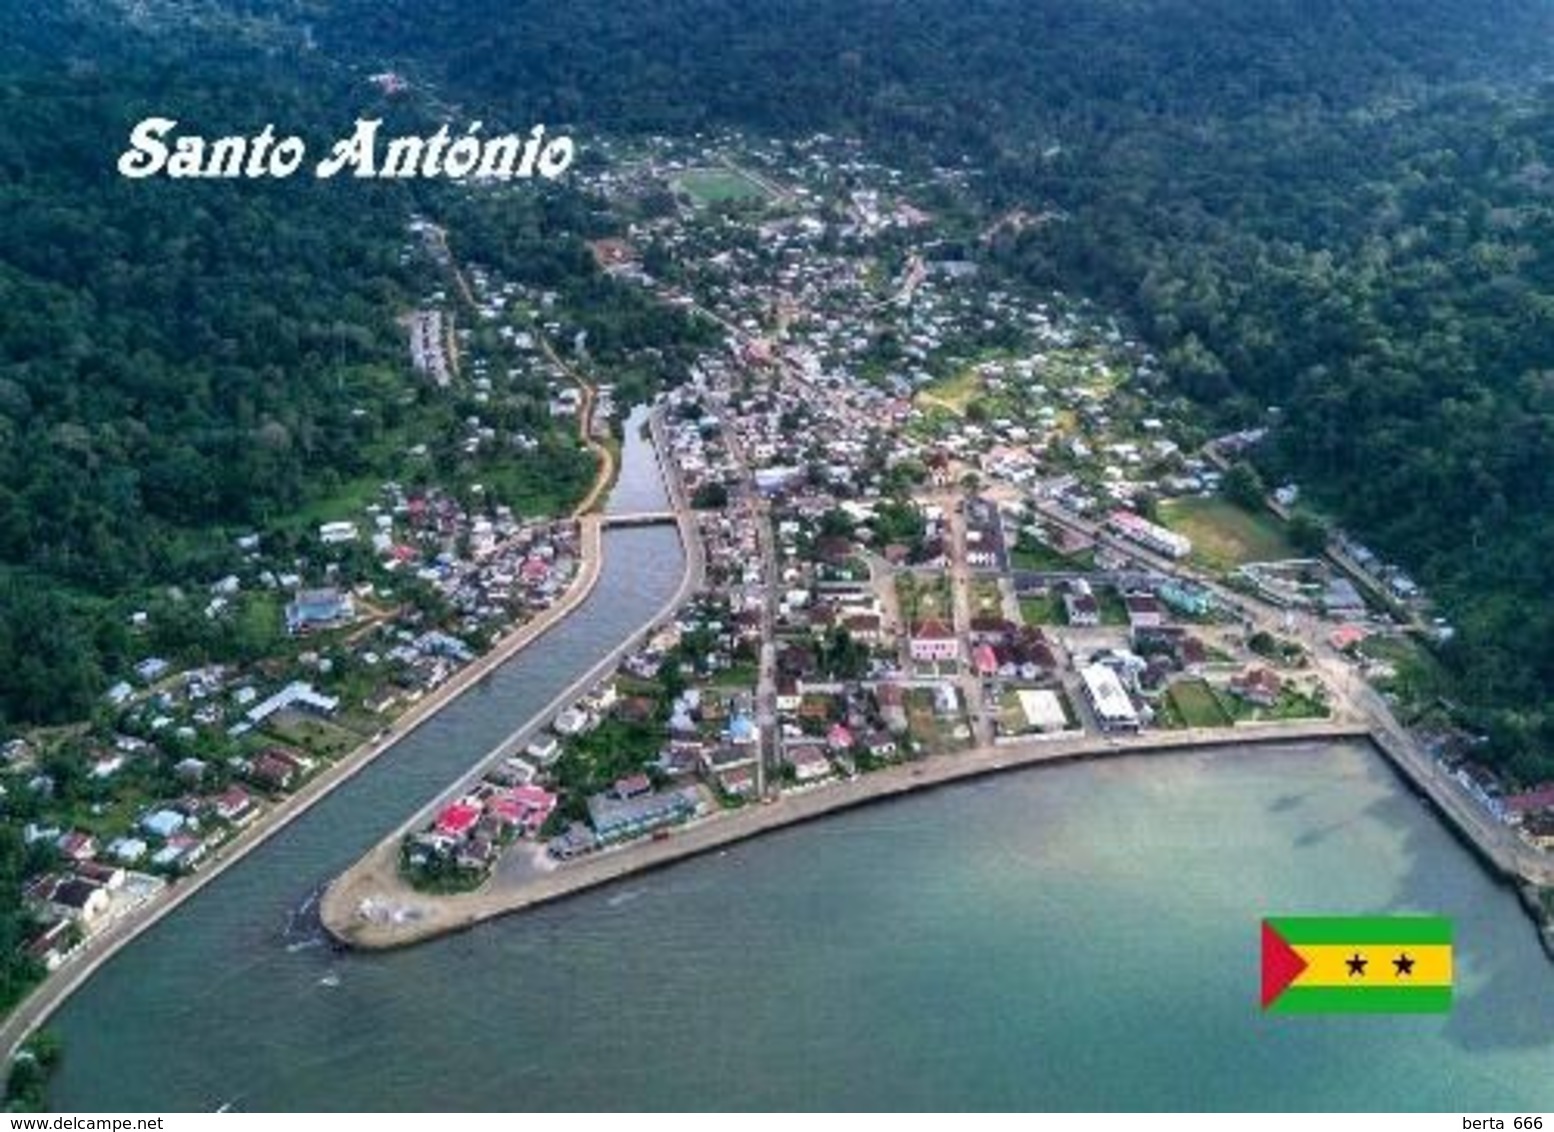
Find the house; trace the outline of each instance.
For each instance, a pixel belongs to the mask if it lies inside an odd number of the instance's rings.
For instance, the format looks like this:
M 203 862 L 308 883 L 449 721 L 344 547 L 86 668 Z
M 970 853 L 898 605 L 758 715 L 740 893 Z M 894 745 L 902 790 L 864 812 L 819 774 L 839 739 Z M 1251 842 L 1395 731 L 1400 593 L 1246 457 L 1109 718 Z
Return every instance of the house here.
M 864 746 L 871 757 L 882 760 L 895 758 L 899 751 L 898 745 L 888 732 L 875 732 L 864 739 Z
M 1153 594 L 1137 593 L 1125 596 L 1125 604 L 1130 626 L 1133 630 L 1157 628 L 1164 624 L 1165 618 L 1161 603 Z
M 801 743 L 786 747 L 783 753 L 783 761 L 793 769 L 796 781 L 801 784 L 818 780 L 832 774 L 832 766 L 819 746 Z
M 75 937 L 70 919 L 57 919 L 45 926 L 40 933 L 27 943 L 26 950 L 29 957 L 40 963 L 50 972 L 58 969 L 70 952 Z
M 1538 811 L 1554 810 L 1554 783 L 1545 782 L 1528 791 L 1506 796 L 1503 800 L 1503 808 L 1508 821 L 1517 822 Z
M 716 779 L 719 790 L 726 796 L 737 798 L 749 798 L 755 794 L 756 784 L 756 775 L 753 766 L 744 766 L 721 772 Z
M 559 740 L 552 736 L 541 736 L 528 744 L 525 751 L 527 755 L 543 766 L 549 766 L 560 755 L 560 745 Z
M 959 656 L 959 643 L 951 627 L 941 620 L 934 618 L 929 618 L 919 622 L 913 627 L 909 642 L 909 654 L 914 661 L 928 663 L 955 661 Z
M 703 767 L 706 773 L 716 777 L 729 770 L 754 765 L 757 757 L 757 749 L 751 745 L 725 744 L 710 745 L 702 754 Z
M 983 643 L 975 646 L 972 650 L 972 667 L 977 675 L 985 679 L 997 675 L 1000 667 L 997 655 L 991 644 Z
M 1547 810 L 1541 810 L 1528 814 L 1522 819 L 1520 832 L 1523 838 L 1534 847 L 1541 850 L 1547 850 L 1554 847 L 1554 813 Z
M 230 822 L 239 822 L 251 817 L 255 812 L 252 796 L 240 786 L 234 785 L 213 800 L 212 810 L 219 819 Z
M 882 636 L 882 621 L 879 615 L 871 613 L 857 613 L 847 616 L 842 623 L 852 639 L 863 644 L 872 645 L 880 643 Z
M 300 591 L 284 610 L 287 632 L 292 635 L 301 635 L 316 630 L 335 628 L 350 623 L 355 617 L 354 603 L 350 594 L 332 587 Z
M 64 918 L 89 925 L 107 912 L 111 904 L 111 898 L 106 888 L 80 877 L 67 876 L 59 879 L 48 896 L 48 908 Z
M 1279 675 L 1266 667 L 1254 666 L 1231 678 L 1230 691 L 1235 695 L 1257 706 L 1270 707 L 1277 703 L 1283 691 L 1283 682 Z
M 1160 585 L 1157 595 L 1167 606 L 1181 614 L 1194 617 L 1202 617 L 1212 612 L 1216 601 L 1211 592 L 1203 588 L 1175 580 L 1170 580 Z
M 280 749 L 268 749 L 260 754 L 249 763 L 248 777 L 261 786 L 273 791 L 289 790 L 297 780 L 302 770 L 301 766 L 295 758 Z
M 624 800 L 609 794 L 596 794 L 587 799 L 590 820 L 599 839 L 605 841 L 634 837 L 686 820 L 698 811 L 700 804 L 695 787 L 687 787 L 679 790 L 647 794 Z
M 148 853 L 149 847 L 146 842 L 137 838 L 123 837 L 116 839 L 107 846 L 107 852 L 114 860 L 130 865 L 137 863 Z
M 905 692 L 900 685 L 892 683 L 881 683 L 874 688 L 874 695 L 879 708 L 881 720 L 889 730 L 895 733 L 905 732 L 910 725 L 905 708 Z
M 797 681 L 790 679 L 782 679 L 777 682 L 776 703 L 776 709 L 780 712 L 789 712 L 796 711 L 802 703 L 802 695 L 799 690 Z
M 79 862 L 90 861 L 98 853 L 98 843 L 92 835 L 78 830 L 63 833 L 56 842 L 56 846 L 61 855 L 72 861 Z
M 434 829 L 439 835 L 456 843 L 464 840 L 472 832 L 482 816 L 482 807 L 470 800 L 466 799 L 448 805 L 438 815 L 434 823 Z
M 72 870 L 76 875 L 90 882 L 104 887 L 111 893 L 122 888 L 127 878 L 124 868 L 116 865 L 105 864 L 94 861 L 77 863 Z
M 1135 513 L 1124 510 L 1119 510 L 1112 513 L 1107 522 L 1108 527 L 1125 538 L 1149 550 L 1174 559 L 1184 559 L 1191 553 L 1192 545 L 1189 539 L 1143 518 Z
M 1015 628 L 1010 622 L 1001 617 L 982 614 L 972 618 L 969 627 L 969 635 L 972 643 L 996 645 L 1004 643 Z
M 614 783 L 613 790 L 614 796 L 619 799 L 625 800 L 641 796 L 650 793 L 652 789 L 652 783 L 646 774 L 639 773 L 619 779 Z
M 171 809 L 163 809 L 154 812 L 141 820 L 140 827 L 149 834 L 164 839 L 171 837 L 182 829 L 187 820 L 183 814 Z
M 579 822 L 572 822 L 564 832 L 547 842 L 547 853 L 559 860 L 570 860 L 593 851 L 598 845 L 598 838 L 588 827 Z
M 1070 583 L 1063 596 L 1063 600 L 1068 621 L 1070 625 L 1082 627 L 1093 627 L 1100 624 L 1100 608 L 1087 582 L 1081 578 Z

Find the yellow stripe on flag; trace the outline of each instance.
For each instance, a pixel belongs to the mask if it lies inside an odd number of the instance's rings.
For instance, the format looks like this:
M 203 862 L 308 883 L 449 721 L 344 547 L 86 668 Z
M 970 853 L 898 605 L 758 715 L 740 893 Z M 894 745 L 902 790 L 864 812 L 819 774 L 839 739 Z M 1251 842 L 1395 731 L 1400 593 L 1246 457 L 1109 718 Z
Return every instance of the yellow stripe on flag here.
M 1421 946 L 1368 944 L 1352 945 L 1296 945 L 1292 947 L 1308 965 L 1290 984 L 1295 987 L 1380 986 L 1390 987 L 1451 985 L 1452 980 L 1452 949 L 1450 945 L 1429 945 Z

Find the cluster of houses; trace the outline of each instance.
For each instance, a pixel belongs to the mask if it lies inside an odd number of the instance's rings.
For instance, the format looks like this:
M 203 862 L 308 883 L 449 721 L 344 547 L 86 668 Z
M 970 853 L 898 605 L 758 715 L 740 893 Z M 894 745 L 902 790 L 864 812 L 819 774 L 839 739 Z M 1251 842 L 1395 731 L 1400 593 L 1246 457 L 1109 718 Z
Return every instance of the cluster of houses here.
M 494 863 L 502 847 L 517 837 L 537 838 L 556 808 L 558 795 L 528 780 L 507 764 L 492 769 L 470 792 L 439 810 L 428 827 L 412 835 L 406 842 L 406 862 L 410 867 L 424 869 L 435 864 L 450 864 L 462 871 L 483 876 Z

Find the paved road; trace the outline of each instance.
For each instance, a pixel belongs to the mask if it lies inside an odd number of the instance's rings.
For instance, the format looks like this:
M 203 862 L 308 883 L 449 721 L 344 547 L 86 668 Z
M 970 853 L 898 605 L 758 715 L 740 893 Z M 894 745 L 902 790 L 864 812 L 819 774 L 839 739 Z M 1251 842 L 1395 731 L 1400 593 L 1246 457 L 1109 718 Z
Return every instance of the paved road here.
M 865 804 L 972 777 L 1013 769 L 1080 759 L 1219 747 L 1246 748 L 1275 743 L 1325 742 L 1366 737 L 1364 728 L 1324 721 L 1293 724 L 1245 725 L 1232 730 L 1188 731 L 1121 737 L 1084 737 L 1027 741 L 932 756 L 811 790 L 788 793 L 769 803 L 718 812 L 680 828 L 664 840 L 642 840 L 564 864 L 547 871 L 505 876 L 476 892 L 447 897 L 420 897 L 410 916 L 396 921 L 351 919 L 330 928 L 345 943 L 368 950 L 407 946 L 670 863 L 773 830 Z

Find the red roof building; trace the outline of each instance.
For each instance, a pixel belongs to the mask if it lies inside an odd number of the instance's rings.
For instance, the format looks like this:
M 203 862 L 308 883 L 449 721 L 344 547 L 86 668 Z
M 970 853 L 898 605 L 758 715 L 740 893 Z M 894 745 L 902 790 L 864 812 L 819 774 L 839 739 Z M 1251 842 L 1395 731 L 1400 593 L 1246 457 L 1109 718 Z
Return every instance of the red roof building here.
M 437 832 L 447 837 L 458 840 L 467 836 L 480 820 L 482 812 L 480 807 L 466 801 L 452 803 L 439 814 L 435 824 Z
M 976 646 L 972 649 L 972 663 L 977 674 L 984 677 L 994 676 L 1000 668 L 996 652 L 991 645 L 983 643 Z

